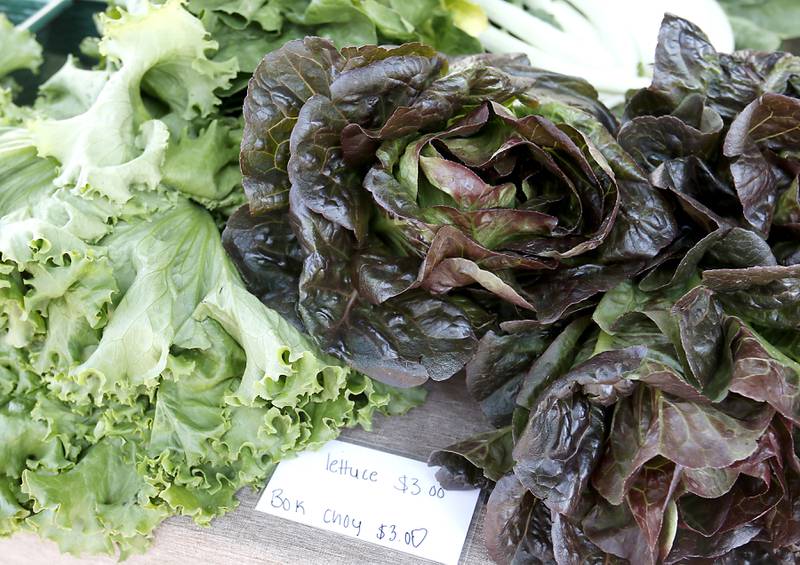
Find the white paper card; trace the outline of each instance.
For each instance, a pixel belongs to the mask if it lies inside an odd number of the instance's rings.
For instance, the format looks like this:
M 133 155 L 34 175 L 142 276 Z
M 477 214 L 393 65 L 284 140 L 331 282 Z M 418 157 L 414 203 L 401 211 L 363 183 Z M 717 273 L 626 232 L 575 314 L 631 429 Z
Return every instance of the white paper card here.
M 330 441 L 320 451 L 305 451 L 296 458 L 284 461 L 279 464 L 256 506 L 257 510 L 325 530 L 353 537 L 449 565 L 458 564 L 480 490 L 446 491 L 435 478 L 436 469 L 418 461 L 340 441 Z

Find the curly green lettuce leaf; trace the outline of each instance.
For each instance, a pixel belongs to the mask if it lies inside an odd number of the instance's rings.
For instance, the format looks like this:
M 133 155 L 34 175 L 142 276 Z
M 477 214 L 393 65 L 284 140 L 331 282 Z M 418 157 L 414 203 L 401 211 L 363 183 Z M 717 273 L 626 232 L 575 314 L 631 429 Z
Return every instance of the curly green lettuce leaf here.
M 0 219 L 0 257 L 3 262 L 0 277 L 6 284 L 0 283 L 3 309 L 0 318 L 4 341 L 12 346 L 29 348 L 32 362 L 40 373 L 51 369 L 68 367 L 79 361 L 87 349 L 97 344 L 101 328 L 107 319 L 107 309 L 116 290 L 111 267 L 104 249 L 88 244 L 71 233 L 68 228 L 36 218 L 15 218 L 13 214 Z
M 148 446 L 148 452 L 155 456 L 166 450 L 172 451 L 190 467 L 205 460 L 211 441 L 220 439 L 230 426 L 226 413 L 224 399 L 237 375 L 241 373 L 243 366 L 242 351 L 228 335 L 221 331 L 216 331 L 211 337 L 220 341 L 220 346 L 201 350 L 187 350 L 170 358 L 155 398 L 155 408 Z
M 234 62 L 212 62 L 205 54 L 217 45 L 208 39 L 201 22 L 185 10 L 180 0 L 171 0 L 160 6 L 144 3 L 131 13 L 120 11 L 113 17 L 104 14 L 100 18 L 103 35 L 99 45 L 101 55 L 118 66 L 98 92 L 92 104 L 85 112 L 63 119 L 42 119 L 32 122 L 31 127 L 39 153 L 56 158 L 61 164 L 60 174 L 55 181 L 59 186 L 75 185 L 82 190 L 98 193 L 123 203 L 130 199 L 133 187 L 154 191 L 162 177 L 161 166 L 164 160 L 169 133 L 165 124 L 151 115 L 142 98 L 144 92 L 158 99 L 171 111 L 184 119 L 208 115 L 219 101 L 213 91 L 226 87 L 237 70 Z
M 338 436 L 341 428 L 357 425 L 368 426 L 375 410 L 401 414 L 424 398 L 423 391 L 401 393 L 387 390 L 363 376 L 342 368 L 338 372 L 319 375 L 306 361 L 296 365 L 293 373 L 264 386 L 273 398 L 261 398 L 242 404 L 240 376 L 245 370 L 245 351 L 254 356 L 253 342 L 242 342 L 248 349 L 240 348 L 241 333 L 234 339 L 222 326 L 237 327 L 219 311 L 201 307 L 196 314 L 197 321 L 191 332 L 181 336 L 157 392 L 152 430 L 148 446 L 148 475 L 153 484 L 163 489 L 159 495 L 174 511 L 191 516 L 201 525 L 236 506 L 235 493 L 242 486 L 258 484 L 268 476 L 279 461 L 302 449 L 315 448 Z M 270 339 L 259 343 L 268 355 L 282 355 L 271 335 Z M 252 305 L 257 312 L 266 312 L 266 308 L 257 301 Z M 216 315 L 221 322 L 214 321 L 209 315 Z
M 170 143 L 167 149 L 163 169 L 163 184 L 168 187 L 177 190 L 209 209 L 242 205 L 244 198 L 236 189 L 241 186 L 241 176 L 239 171 L 238 156 L 241 137 L 241 128 L 236 121 L 229 119 L 215 119 L 206 127 L 190 134 L 189 127 L 184 129 L 175 141 Z
M 23 520 L 32 513 L 27 497 L 20 489 L 20 478 L 26 469 L 40 470 L 55 472 L 68 466 L 67 451 L 62 441 L 49 434 L 47 423 L 31 417 L 31 408 L 35 405 L 31 385 L 38 387 L 38 379 L 26 371 L 21 355 L 11 354 L 7 358 L 0 352 L 0 381 L 3 387 L 9 387 L 8 394 L 13 393 L 13 401 L 5 402 L 4 395 L 0 394 L 0 461 L 0 535 L 8 535 L 23 526 Z
M 0 413 L 0 428 L 3 438 L 1 454 L 3 463 L 0 469 L 0 475 L 10 479 L 19 479 L 26 469 L 40 469 L 56 471 L 70 464 L 65 457 L 64 446 L 57 438 L 49 437 L 47 423 L 30 419 L 30 411 L 33 405 L 32 399 L 20 397 L 17 401 L 5 405 Z
M 42 62 L 42 48 L 30 31 L 26 29 L 17 29 L 9 20 L 5 14 L 0 14 L 0 78 L 16 70 L 25 69 L 37 71 Z
M 112 74 L 112 69 L 95 69 L 89 70 L 81 68 L 77 59 L 73 55 L 68 55 L 67 59 L 62 67 L 40 86 L 35 104 L 35 108 L 50 118 L 59 120 L 73 117 L 88 111 L 96 100 Z
M 33 499 L 34 515 L 28 518 L 28 523 L 41 535 L 56 542 L 62 551 L 78 555 L 84 552 L 118 554 L 123 558 L 134 552 L 142 552 L 147 546 L 147 540 L 155 526 L 167 517 L 167 510 L 150 501 L 158 493 L 137 472 L 136 461 L 137 445 L 118 439 L 105 439 L 90 448 L 80 462 L 71 469 L 58 474 L 41 471 L 24 471 L 21 489 Z
M 26 129 L 18 127 L 1 127 L 0 135 L 0 217 L 47 197 L 54 189 L 52 182 L 57 174 L 53 162 L 38 157 L 34 140 Z
M 37 157 L 33 141 L 26 130 L 6 127 L 0 135 L 0 263 L 0 331 L 4 343 L 13 347 L 28 349 L 33 364 L 40 373 L 55 367 L 67 367 L 82 357 L 86 349 L 95 345 L 106 319 L 106 311 L 116 287 L 104 249 L 93 244 L 109 231 L 108 219 L 112 212 L 107 202 L 87 201 L 53 185 L 55 166 L 52 161 Z
M 339 396 L 332 391 L 337 390 L 348 371 L 330 358 L 315 354 L 312 342 L 276 313 L 266 308 L 238 282 L 238 276 L 229 266 L 227 272 L 212 291 L 200 304 L 194 315 L 195 319 L 201 320 L 207 317 L 217 320 L 241 345 L 247 354 L 248 363 L 243 373 L 242 380 L 233 397 L 238 404 L 253 405 L 259 399 L 267 400 L 277 407 L 293 406 L 303 397 L 311 394 L 326 394 L 332 398 Z M 298 376 L 311 374 L 317 375 L 324 385 Z M 332 387 L 331 391 L 325 392 L 326 387 Z
M 345 426 L 369 427 L 375 413 L 401 414 L 424 400 L 424 390 L 399 391 L 379 384 L 320 351 L 312 340 L 249 293 L 224 251 L 217 221 L 243 200 L 236 165 L 241 128 L 216 108 L 237 70 L 235 61 L 223 59 L 201 23 L 176 0 L 161 5 L 132 3 L 128 12 L 112 6 L 99 21 L 103 37 L 97 44 L 102 68 L 83 71 L 73 58 L 41 88 L 35 108 L 17 109 L 3 90 L 0 108 L 3 125 L 31 118 L 29 128 L 0 128 L 0 500 L 0 536 L 26 528 L 58 543 L 63 552 L 106 553 L 124 558 L 146 548 L 158 523 L 171 514 L 183 514 L 204 525 L 237 506 L 236 491 L 262 485 L 280 460 L 335 438 Z
M 2 218 L 4 250 L 0 295 L 18 298 L 19 307 L 36 306 L 28 366 L 43 374 L 50 390 L 28 404 L 41 440 L 59 447 L 69 460 L 79 459 L 77 471 L 31 476 L 27 494 L 20 490 L 19 476 L 2 482 L 2 529 L 10 532 L 25 523 L 58 542 L 66 552 L 127 552 L 143 550 L 155 525 L 168 513 L 183 513 L 203 524 L 237 505 L 235 494 L 243 486 L 261 484 L 279 460 L 307 447 L 316 447 L 335 437 L 344 426 L 368 426 L 376 410 L 399 414 L 422 401 L 422 391 L 395 392 L 355 373 L 319 352 L 310 340 L 244 290 L 240 277 L 226 258 L 216 224 L 209 213 L 188 200 L 165 196 L 130 201 L 124 208 L 123 221 L 111 222 L 121 210 L 105 200 L 88 200 L 60 189 L 39 207 L 22 206 Z M 100 497 L 108 503 L 101 508 L 59 498 L 62 481 L 81 481 L 95 452 L 105 453 L 102 438 L 146 438 L 125 461 L 133 470 L 118 471 L 127 486 L 137 483 L 147 497 L 138 503 Z M 95 328 L 65 328 L 55 314 L 62 303 L 90 310 L 96 305 L 85 289 L 96 282 L 104 300 Z M 25 390 L 23 364 L 14 361 L 19 350 L 11 349 L 13 356 L 1 372 L 0 401 L 15 399 Z M 42 343 L 74 344 L 83 339 L 82 346 L 70 348 L 71 357 L 40 366 Z M 80 535 L 65 539 L 62 532 L 77 516 L 89 516 Z M 11 437 L 3 444 L 17 447 L 25 435 L 6 425 Z M 93 277 L 91 257 L 104 267 L 102 278 Z M 78 311 L 62 317 L 76 323 L 83 319 Z M 46 454 L 36 452 L 30 461 L 47 461 Z M 131 485 L 130 496 L 139 501 Z
M 103 329 L 99 344 L 80 363 L 54 376 L 53 388 L 61 397 L 75 401 L 93 399 L 99 403 L 104 396 L 111 395 L 129 401 L 144 390 L 153 390 L 166 366 L 170 348 L 181 325 L 189 319 L 203 296 L 209 292 L 224 259 L 218 246 L 218 230 L 208 213 L 186 201 L 181 201 L 173 208 L 147 219 L 138 219 L 118 224 L 113 232 L 102 243 L 114 268 L 113 275 L 119 291 L 114 298 L 114 312 Z

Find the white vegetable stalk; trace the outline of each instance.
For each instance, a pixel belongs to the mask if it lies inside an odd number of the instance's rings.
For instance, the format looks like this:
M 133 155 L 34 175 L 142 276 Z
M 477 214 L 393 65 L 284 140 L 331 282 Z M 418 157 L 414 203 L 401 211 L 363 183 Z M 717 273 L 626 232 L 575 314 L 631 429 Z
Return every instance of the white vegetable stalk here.
M 534 66 L 586 79 L 594 85 L 605 103 L 613 105 L 623 101 L 625 92 L 646 86 L 650 83 L 659 27 L 664 14 L 671 13 L 690 20 L 700 27 L 719 51 L 728 52 L 734 48 L 733 34 L 728 19 L 716 0 L 542 0 L 523 0 L 524 8 L 504 0 L 474 0 L 488 15 L 491 26 L 479 37 L 489 52 L 520 52 L 527 55 Z M 536 16 L 537 12 L 550 15 L 557 25 Z

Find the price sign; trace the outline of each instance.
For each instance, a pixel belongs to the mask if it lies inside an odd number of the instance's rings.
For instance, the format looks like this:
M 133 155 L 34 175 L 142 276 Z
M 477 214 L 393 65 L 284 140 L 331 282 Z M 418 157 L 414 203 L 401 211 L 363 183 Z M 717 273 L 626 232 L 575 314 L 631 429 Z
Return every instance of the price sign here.
M 329 531 L 356 538 L 449 565 L 458 564 L 480 490 L 447 491 L 435 479 L 435 470 L 422 462 L 340 441 L 331 441 L 320 450 L 303 452 L 296 458 L 280 463 L 257 504 L 257 510 Z

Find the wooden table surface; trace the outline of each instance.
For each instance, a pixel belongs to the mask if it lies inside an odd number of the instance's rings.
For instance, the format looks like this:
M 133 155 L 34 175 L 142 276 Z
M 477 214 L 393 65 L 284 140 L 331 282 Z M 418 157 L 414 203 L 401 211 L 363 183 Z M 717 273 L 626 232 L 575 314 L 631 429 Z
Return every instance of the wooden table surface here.
M 131 557 L 126 563 L 132 565 L 156 563 L 160 565 L 182 564 L 225 565 L 229 564 L 332 565 L 356 564 L 381 565 L 411 565 L 431 562 L 355 539 L 334 534 L 254 511 L 259 493 L 246 488 L 239 493 L 240 507 L 218 519 L 208 528 L 198 527 L 187 518 L 179 517 L 168 519 L 156 531 L 154 543 L 147 553 Z M 357 429 L 345 431 L 341 439 L 424 461 L 430 452 L 491 428 L 474 401 L 469 398 L 461 378 L 442 383 L 432 383 L 428 388 L 430 393 L 426 404 L 405 416 L 392 418 L 377 417 L 372 433 Z M 115 560 L 103 557 L 77 558 L 60 554 L 54 543 L 42 540 L 33 534 L 23 533 L 8 539 L 0 539 L 0 565 L 111 565 Z M 460 561 L 462 565 L 482 565 L 490 562 L 483 544 L 482 520 L 485 499 L 481 496 Z

